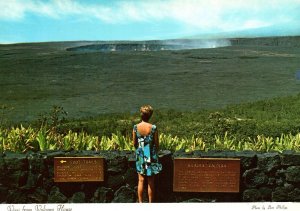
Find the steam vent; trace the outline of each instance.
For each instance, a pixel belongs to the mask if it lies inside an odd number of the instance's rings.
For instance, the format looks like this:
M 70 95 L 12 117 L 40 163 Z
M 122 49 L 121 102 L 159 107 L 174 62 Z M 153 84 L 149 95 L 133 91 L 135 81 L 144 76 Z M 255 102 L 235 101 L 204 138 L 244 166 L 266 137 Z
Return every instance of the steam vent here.
M 102 52 L 123 51 L 150 51 L 173 50 L 195 49 L 202 48 L 211 48 L 222 47 L 231 45 L 230 40 L 191 40 L 185 39 L 187 40 L 178 40 L 156 41 L 132 42 L 107 42 L 85 45 L 77 47 L 68 48 L 67 51 L 93 52 Z

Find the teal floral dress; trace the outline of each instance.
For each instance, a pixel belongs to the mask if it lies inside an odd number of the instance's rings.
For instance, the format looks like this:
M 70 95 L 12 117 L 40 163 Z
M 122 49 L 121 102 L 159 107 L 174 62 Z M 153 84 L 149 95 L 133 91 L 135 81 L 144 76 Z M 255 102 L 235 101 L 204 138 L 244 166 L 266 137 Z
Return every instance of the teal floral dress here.
M 138 173 L 143 175 L 150 176 L 157 174 L 162 170 L 162 166 L 159 162 L 158 160 L 158 156 L 156 151 L 156 147 L 154 141 L 154 134 L 156 130 L 156 126 L 152 124 L 152 128 L 150 134 L 146 136 L 142 136 L 137 130 L 137 125 L 134 125 L 134 131 L 136 135 L 136 137 L 138 141 L 138 145 L 135 152 L 136 162 L 136 169 Z

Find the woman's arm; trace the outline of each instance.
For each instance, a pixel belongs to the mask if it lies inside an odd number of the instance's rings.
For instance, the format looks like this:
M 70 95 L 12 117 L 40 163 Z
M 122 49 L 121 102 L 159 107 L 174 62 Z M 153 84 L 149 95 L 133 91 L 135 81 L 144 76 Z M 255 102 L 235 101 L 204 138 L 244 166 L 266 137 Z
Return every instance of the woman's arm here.
M 157 153 L 159 150 L 159 140 L 158 131 L 157 128 L 154 134 L 154 141 L 156 148 Z
M 133 139 L 133 144 L 136 149 L 138 145 L 137 137 L 135 132 L 133 129 L 132 133 Z

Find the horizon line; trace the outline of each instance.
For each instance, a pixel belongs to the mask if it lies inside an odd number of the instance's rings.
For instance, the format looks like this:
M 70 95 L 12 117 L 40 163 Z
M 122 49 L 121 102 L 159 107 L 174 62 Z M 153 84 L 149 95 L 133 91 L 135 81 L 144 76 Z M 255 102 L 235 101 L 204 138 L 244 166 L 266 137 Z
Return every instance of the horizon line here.
M 262 36 L 239 36 L 233 37 L 235 36 L 224 37 L 220 37 L 216 36 L 208 37 L 204 36 L 197 38 L 192 36 L 179 38 L 161 39 L 135 39 L 129 40 L 131 39 L 121 40 L 123 39 L 115 40 L 56 40 L 42 41 L 22 42 L 24 41 L 18 42 L 1 42 L 0 40 L 0 45 L 5 45 L 24 44 L 29 44 L 54 43 L 58 43 L 77 42 L 136 42 L 159 41 L 178 40 L 217 40 L 224 39 L 222 40 L 231 39 L 248 39 L 267 38 L 271 38 L 290 37 L 300 37 L 300 34 L 296 35 L 280 35 L 268 36 L 270 35 Z

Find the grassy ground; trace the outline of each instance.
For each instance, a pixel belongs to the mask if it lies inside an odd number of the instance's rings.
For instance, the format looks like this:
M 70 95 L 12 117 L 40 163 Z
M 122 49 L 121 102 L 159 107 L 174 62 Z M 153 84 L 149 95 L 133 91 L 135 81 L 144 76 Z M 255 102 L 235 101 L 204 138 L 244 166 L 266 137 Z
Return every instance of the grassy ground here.
M 5 114 L 8 121 L 19 122 L 30 121 L 37 118 L 38 114 L 47 111 L 54 105 L 62 106 L 67 112 L 69 118 L 90 117 L 105 113 L 136 112 L 140 105 L 146 103 L 152 104 L 155 109 L 174 109 L 178 111 L 198 111 L 202 109 L 220 109 L 230 105 L 296 94 L 300 91 L 300 82 L 296 79 L 295 74 L 300 68 L 300 48 L 287 46 L 239 45 L 221 48 L 172 51 L 140 52 L 75 52 L 65 51 L 67 47 L 82 45 L 84 43 L 67 42 L 65 43 L 46 43 L 7 45 L 0 45 L 0 104 L 15 108 Z

